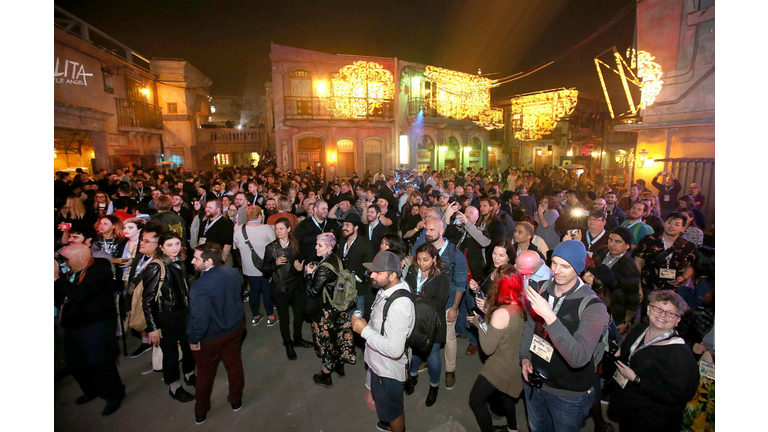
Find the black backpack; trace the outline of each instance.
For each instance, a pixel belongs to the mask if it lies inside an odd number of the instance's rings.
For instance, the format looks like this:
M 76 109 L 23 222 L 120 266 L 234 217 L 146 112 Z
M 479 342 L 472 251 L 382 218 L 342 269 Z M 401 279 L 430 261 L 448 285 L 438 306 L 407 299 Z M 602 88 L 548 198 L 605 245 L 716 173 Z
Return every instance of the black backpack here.
M 407 340 L 405 345 L 420 352 L 429 353 L 431 350 L 439 327 L 441 322 L 439 314 L 432 306 L 427 303 L 414 298 L 413 294 L 408 290 L 399 289 L 392 294 L 386 301 L 384 307 L 382 325 L 380 333 L 384 336 L 384 324 L 387 318 L 389 308 L 394 300 L 403 297 L 407 297 L 414 303 L 415 315 L 415 322 L 411 334 Z

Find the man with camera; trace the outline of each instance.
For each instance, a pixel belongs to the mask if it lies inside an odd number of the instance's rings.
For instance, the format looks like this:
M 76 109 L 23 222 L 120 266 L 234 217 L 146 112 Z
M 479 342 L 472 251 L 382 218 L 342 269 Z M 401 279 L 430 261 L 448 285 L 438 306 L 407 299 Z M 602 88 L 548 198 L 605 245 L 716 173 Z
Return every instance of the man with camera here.
M 116 336 L 117 325 L 114 298 L 118 285 L 114 278 L 111 263 L 105 258 L 93 258 L 88 247 L 83 244 L 71 244 L 61 249 L 54 263 L 54 286 L 55 306 L 61 310 L 61 326 L 64 332 L 64 348 L 67 365 L 84 394 L 75 400 L 76 405 L 82 405 L 98 397 L 105 399 L 107 403 L 101 414 L 107 416 L 118 410 L 125 395 L 125 387 L 121 381 L 115 361 L 118 351 Z
M 595 366 L 593 358 L 607 318 L 606 308 L 589 286 L 580 279 L 579 274 L 584 270 L 587 253 L 584 244 L 579 241 L 568 240 L 561 243 L 555 248 L 552 259 L 553 278 L 543 284 L 539 290 L 529 286 L 525 290 L 533 311 L 532 319 L 526 320 L 520 351 L 528 420 L 532 431 L 579 431 L 593 403 L 594 391 L 593 387 Z M 582 310 L 582 301 L 588 297 L 586 305 Z

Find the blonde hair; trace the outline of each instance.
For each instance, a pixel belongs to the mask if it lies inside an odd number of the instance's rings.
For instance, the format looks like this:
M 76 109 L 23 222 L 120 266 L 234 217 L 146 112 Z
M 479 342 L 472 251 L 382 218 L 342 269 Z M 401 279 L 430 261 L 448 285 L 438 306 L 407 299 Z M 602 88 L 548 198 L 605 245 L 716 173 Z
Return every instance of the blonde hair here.
M 70 219 L 83 219 L 86 213 L 86 209 L 83 203 L 77 196 L 73 195 L 69 195 L 66 200 L 65 205 L 60 209 L 59 214 L 62 217 Z

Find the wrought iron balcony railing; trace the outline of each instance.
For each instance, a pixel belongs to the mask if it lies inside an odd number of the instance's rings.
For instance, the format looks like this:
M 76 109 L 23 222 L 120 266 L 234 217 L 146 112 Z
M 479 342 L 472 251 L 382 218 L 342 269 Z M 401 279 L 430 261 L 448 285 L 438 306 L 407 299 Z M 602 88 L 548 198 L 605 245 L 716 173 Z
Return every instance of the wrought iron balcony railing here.
M 122 127 L 142 128 L 163 130 L 162 115 L 162 109 L 158 106 L 152 105 L 145 102 L 134 100 L 116 98 L 118 119 L 118 125 Z
M 284 98 L 284 111 L 286 119 L 359 119 L 380 120 L 393 118 L 393 101 L 367 98 L 308 97 L 296 97 L 290 96 Z

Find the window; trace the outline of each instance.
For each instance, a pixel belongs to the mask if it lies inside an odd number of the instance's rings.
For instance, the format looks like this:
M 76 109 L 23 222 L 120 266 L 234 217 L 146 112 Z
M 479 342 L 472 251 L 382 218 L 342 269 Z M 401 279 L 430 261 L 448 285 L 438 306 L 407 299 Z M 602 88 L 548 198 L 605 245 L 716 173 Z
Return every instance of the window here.
M 167 112 L 170 114 L 174 114 L 178 113 L 178 107 L 177 103 L 173 102 L 169 102 L 167 105 Z

